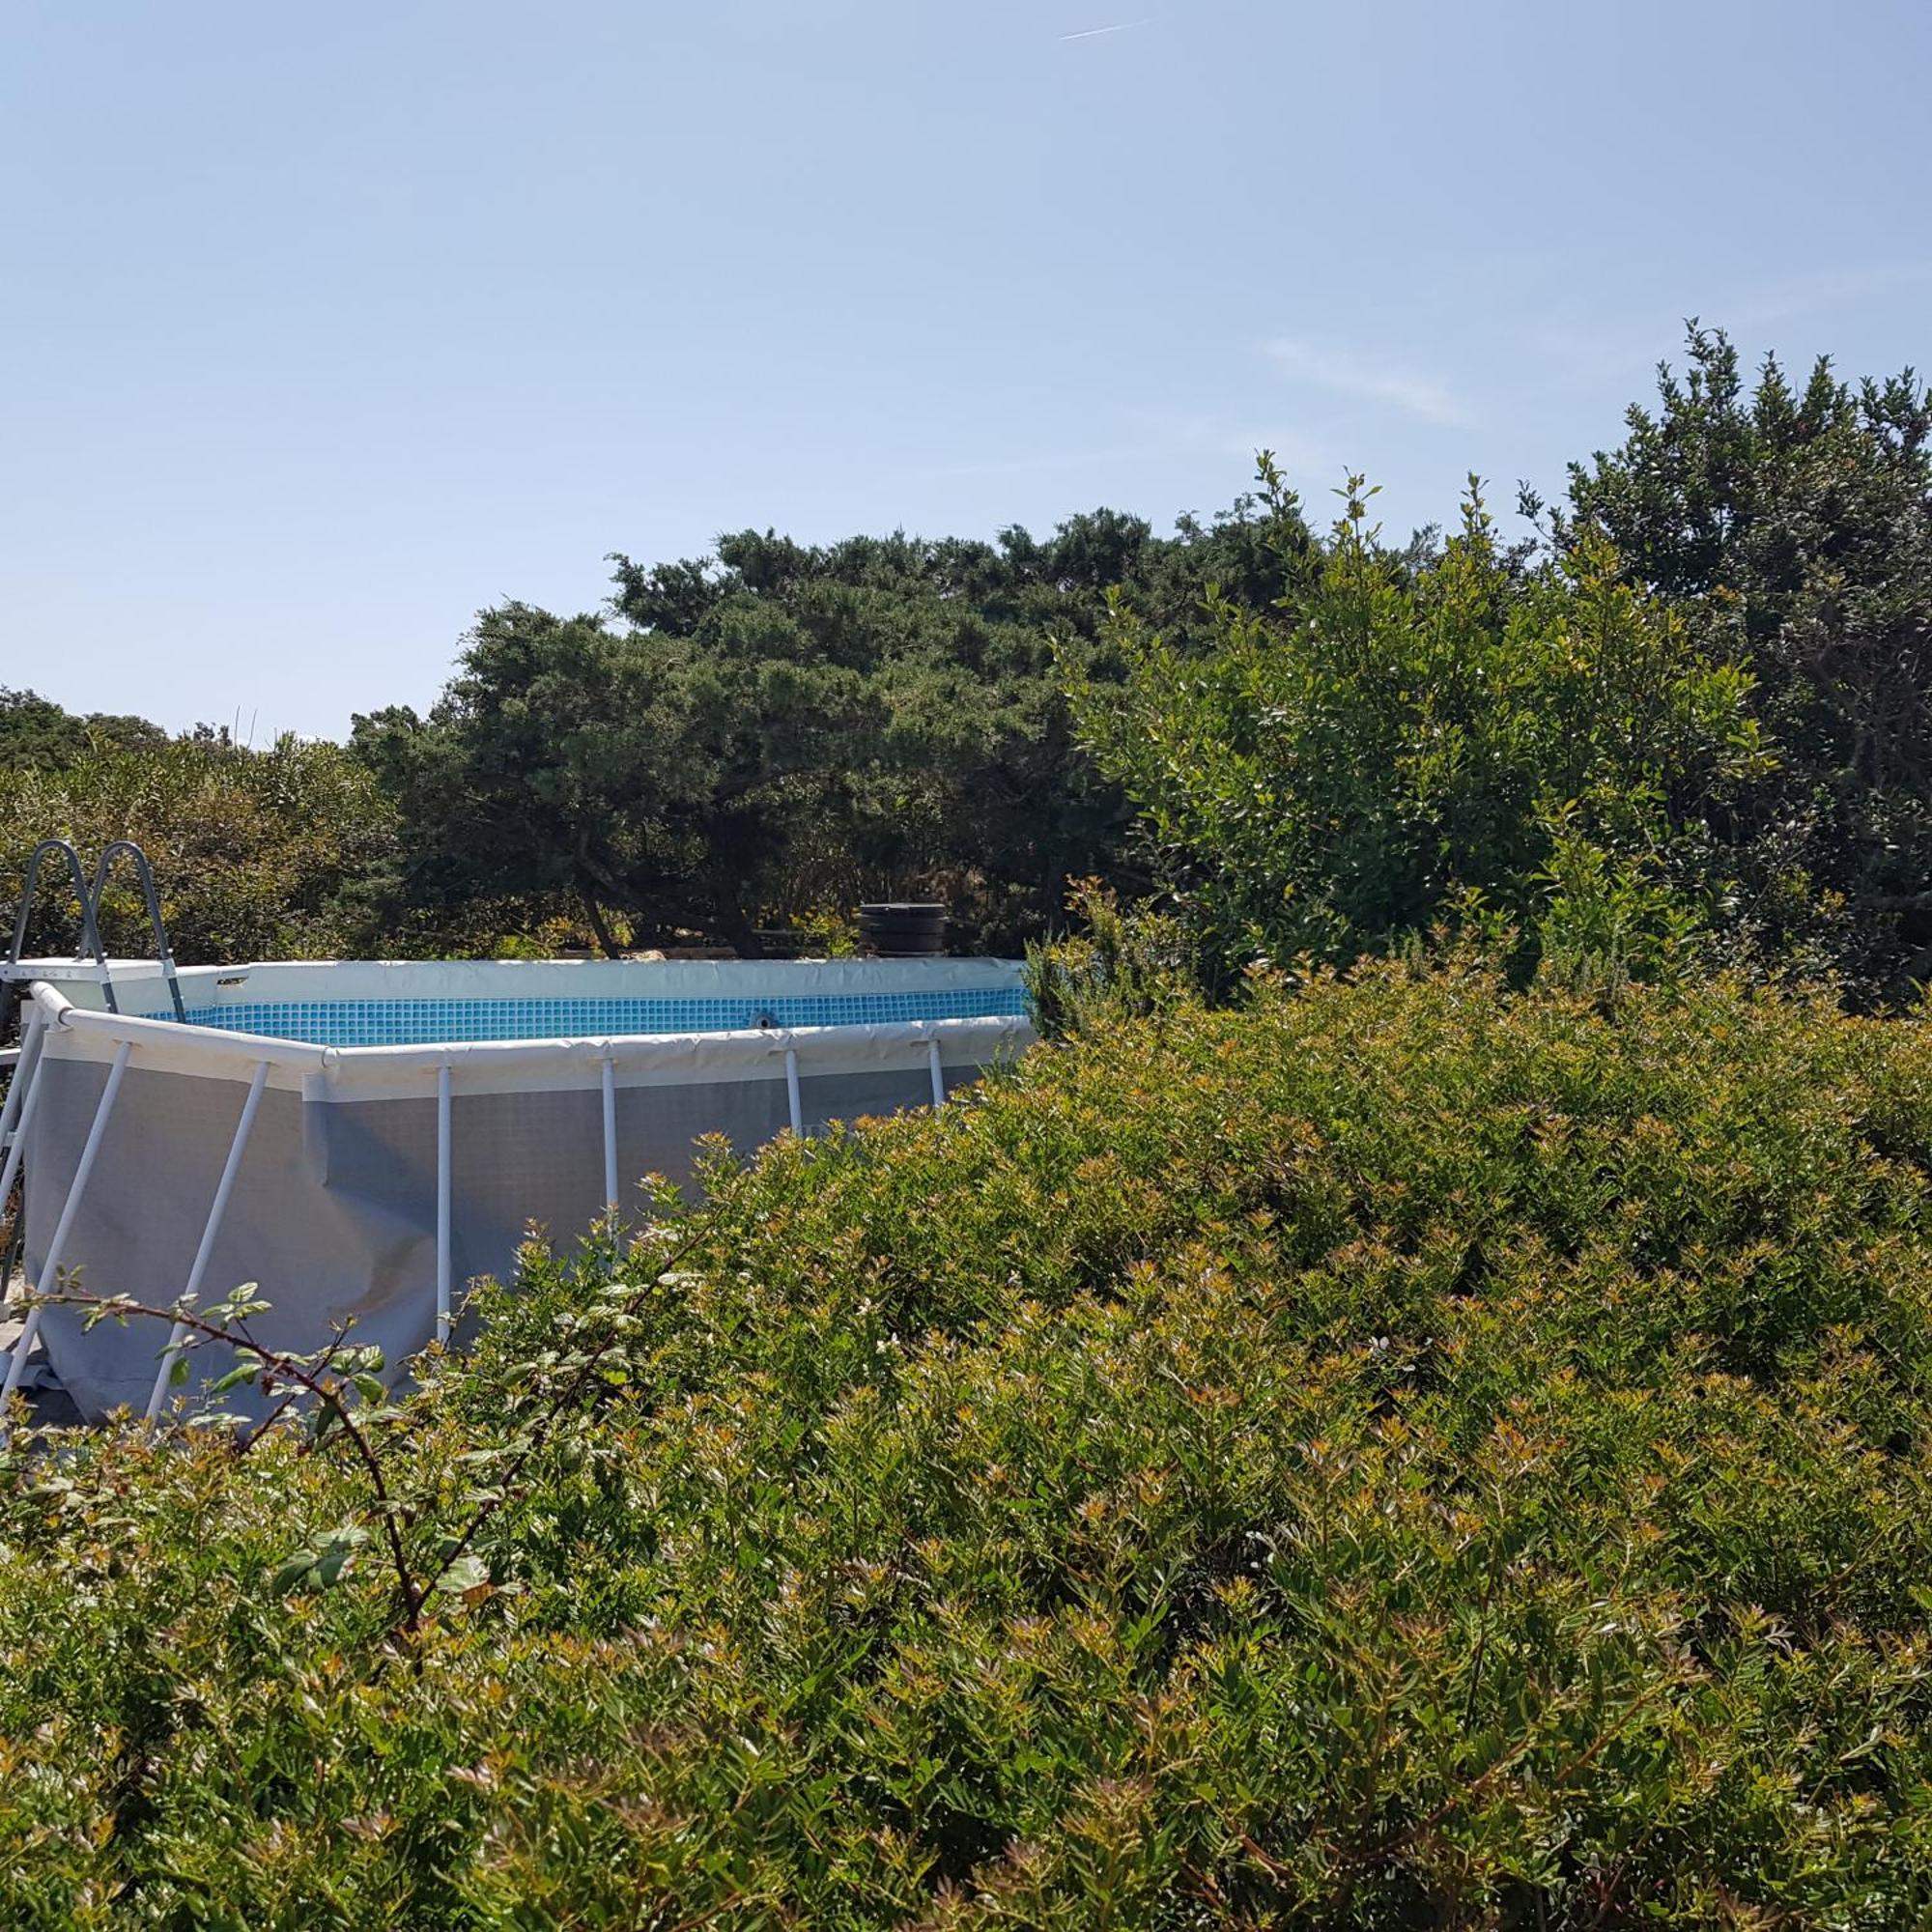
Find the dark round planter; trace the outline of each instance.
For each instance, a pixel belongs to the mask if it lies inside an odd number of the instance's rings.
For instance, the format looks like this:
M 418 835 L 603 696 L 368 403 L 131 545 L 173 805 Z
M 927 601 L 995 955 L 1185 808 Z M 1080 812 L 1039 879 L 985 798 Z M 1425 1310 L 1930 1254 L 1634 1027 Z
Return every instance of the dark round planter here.
M 937 903 L 890 902 L 862 905 L 859 910 L 860 940 L 863 951 L 879 957 L 923 957 L 944 954 L 947 920 L 945 905 Z

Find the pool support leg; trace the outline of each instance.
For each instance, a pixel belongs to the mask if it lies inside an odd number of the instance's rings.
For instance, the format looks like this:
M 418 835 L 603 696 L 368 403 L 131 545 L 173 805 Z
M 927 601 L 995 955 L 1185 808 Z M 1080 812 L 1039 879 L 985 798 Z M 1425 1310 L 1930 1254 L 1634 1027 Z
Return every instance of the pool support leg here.
M 790 1129 L 795 1136 L 802 1136 L 804 1128 L 798 1055 L 794 1048 L 786 1048 L 784 1062 Z
M 616 1120 L 616 1098 L 614 1058 L 607 1054 L 601 1064 L 601 1088 L 605 1210 L 607 1217 L 614 1220 L 618 1208 L 618 1160 Z
M 131 1043 L 124 1041 L 116 1051 L 42 1269 L 41 1282 L 52 1281 L 57 1291 L 59 1266 L 132 1050 Z M 38 1303 L 31 1307 L 24 1325 L 12 1350 L 4 1388 L 0 1390 L 0 1407 L 16 1393 L 29 1352 L 38 1334 L 42 1310 Z M 6 1440 L 5 1414 L 0 1412 L 0 1444 Z M 14 1162 L 9 1158 L 10 1178 Z
M 197 1297 L 220 1230 L 270 1070 L 269 1062 L 257 1062 L 182 1298 L 190 1303 Z M 181 1353 L 187 1332 L 185 1323 L 175 1322 L 152 1390 L 145 1419 L 151 1429 L 159 1415 L 175 1362 Z
M 436 1340 L 446 1345 L 451 1331 L 452 1273 L 452 1115 L 450 1067 L 446 1063 L 438 1068 L 437 1125 L 437 1292 Z

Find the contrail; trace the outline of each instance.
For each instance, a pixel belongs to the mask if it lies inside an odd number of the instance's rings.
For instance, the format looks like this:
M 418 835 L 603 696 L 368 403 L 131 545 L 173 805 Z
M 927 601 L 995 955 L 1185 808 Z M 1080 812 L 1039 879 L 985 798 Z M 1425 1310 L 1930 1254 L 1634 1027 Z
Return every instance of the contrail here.
M 1062 43 L 1078 41 L 1120 33 L 1150 23 L 1148 19 L 1138 19 L 1062 35 L 1058 37 Z

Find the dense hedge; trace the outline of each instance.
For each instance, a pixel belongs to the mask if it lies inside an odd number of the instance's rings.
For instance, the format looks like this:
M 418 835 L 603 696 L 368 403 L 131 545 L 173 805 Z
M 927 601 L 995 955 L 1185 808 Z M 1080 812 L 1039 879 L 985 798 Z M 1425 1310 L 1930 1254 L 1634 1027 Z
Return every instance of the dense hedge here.
M 367 1428 L 418 1576 L 458 1555 L 412 1636 L 352 1444 L 274 1433 L 246 1456 L 101 1435 L 7 1465 L 0 1527 L 0 1919 L 17 1926 L 1114 1926 L 1918 1922 L 1932 1904 L 1932 1502 L 1925 1377 L 1932 1360 L 1932 1049 L 1921 1022 L 1874 1023 L 1720 986 L 1597 1006 L 1546 991 L 1509 999 L 1473 968 L 1419 977 L 1386 966 L 1222 1013 L 1177 1012 L 1040 1052 L 972 1103 L 719 1170 L 704 1213 L 642 1238 L 613 1284 L 600 1255 L 532 1264 L 470 1353 Z M 485 1518 L 460 1555 L 442 1540 L 480 1495 Z

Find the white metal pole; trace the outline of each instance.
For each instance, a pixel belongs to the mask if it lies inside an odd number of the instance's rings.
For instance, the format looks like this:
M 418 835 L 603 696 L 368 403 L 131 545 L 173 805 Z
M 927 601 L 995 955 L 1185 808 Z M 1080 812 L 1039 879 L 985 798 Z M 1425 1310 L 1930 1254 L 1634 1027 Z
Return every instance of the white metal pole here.
M 46 1023 L 42 1019 L 34 1028 L 34 1039 L 29 1042 L 35 1049 L 30 1065 L 24 1051 L 21 1063 L 16 1066 L 9 1094 L 9 1106 L 18 1094 L 21 1102 L 12 1127 L 12 1138 L 7 1147 L 4 1162 L 0 1162 L 0 1205 L 10 1198 L 14 1181 L 19 1170 L 34 1111 L 38 1103 L 41 1084 L 38 1077 L 44 1055 Z
M 437 1159 L 437 1300 L 436 1332 L 438 1342 L 446 1344 L 451 1330 L 452 1251 L 451 1232 L 452 1210 L 452 1112 L 450 1068 L 446 1063 L 438 1069 Z
M 946 1105 L 946 1092 L 943 1073 L 940 1042 L 936 1039 L 929 1042 L 928 1058 L 931 1091 L 931 1103 L 935 1112 L 941 1109 Z
M 130 1055 L 131 1042 L 123 1042 L 117 1049 L 41 1271 L 41 1283 L 58 1287 L 58 1268 Z M 27 1358 L 37 1335 L 42 1310 L 38 1303 L 30 1309 L 24 1326 L 12 1350 L 4 1389 L 0 1389 L 0 1401 L 10 1398 L 17 1391 Z M 0 1419 L 0 1440 L 4 1440 L 4 1419 Z
M 198 1295 L 229 1202 L 270 1070 L 270 1064 L 264 1060 L 256 1065 L 182 1298 L 191 1301 Z M 169 1378 L 188 1330 L 178 1321 L 174 1325 L 154 1384 L 145 1417 L 150 1426 L 156 1420 L 165 1398 Z
M 801 1089 L 798 1057 L 795 1049 L 786 1048 L 784 1062 L 790 1128 L 794 1135 L 802 1136 L 804 1130 Z
M 618 1159 L 614 1059 L 607 1054 L 602 1063 L 601 1075 L 605 1206 L 607 1215 L 615 1217 L 618 1207 Z
M 4 1104 L 0 1106 L 0 1151 L 4 1151 L 9 1144 L 26 1089 L 31 1083 L 44 1019 L 36 1004 L 26 1022 L 22 1043 Z

